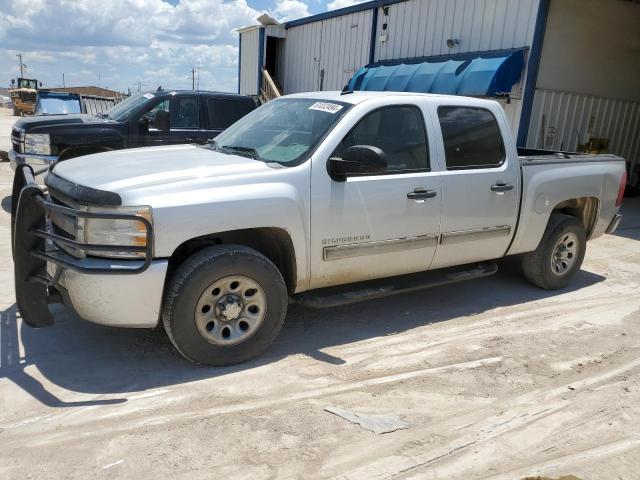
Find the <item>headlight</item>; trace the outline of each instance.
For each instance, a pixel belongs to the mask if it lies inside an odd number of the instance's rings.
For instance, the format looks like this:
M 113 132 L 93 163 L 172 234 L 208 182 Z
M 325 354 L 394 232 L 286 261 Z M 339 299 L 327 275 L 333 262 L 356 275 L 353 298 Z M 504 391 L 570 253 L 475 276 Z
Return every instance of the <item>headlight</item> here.
M 84 243 L 91 244 L 136 246 L 147 247 L 147 229 L 141 221 L 103 218 L 78 218 L 78 230 L 76 238 L 80 239 L 84 238 Z M 151 207 L 144 206 L 142 207 L 121 207 L 110 209 L 91 207 L 86 208 L 90 212 L 131 215 L 138 216 L 152 222 L 152 214 Z M 146 256 L 144 252 L 111 252 L 95 251 L 88 249 L 85 254 L 93 256 L 112 258 L 138 258 Z
M 50 134 L 33 134 L 27 133 L 25 136 L 25 149 L 24 153 L 32 154 L 51 155 Z

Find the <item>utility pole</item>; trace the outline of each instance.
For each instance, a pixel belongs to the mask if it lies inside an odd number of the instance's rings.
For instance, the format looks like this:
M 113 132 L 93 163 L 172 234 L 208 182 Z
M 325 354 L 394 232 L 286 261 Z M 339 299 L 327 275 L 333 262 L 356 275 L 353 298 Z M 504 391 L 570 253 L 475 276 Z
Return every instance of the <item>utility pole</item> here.
M 62 76 L 63 89 L 64 88 L 66 88 L 65 79 L 65 74 L 63 71 Z
M 22 52 L 19 53 L 15 56 L 19 58 L 20 70 L 20 77 L 24 78 L 24 71 L 23 56 Z
M 195 90 L 195 67 L 193 67 L 191 72 L 192 74 L 192 90 Z

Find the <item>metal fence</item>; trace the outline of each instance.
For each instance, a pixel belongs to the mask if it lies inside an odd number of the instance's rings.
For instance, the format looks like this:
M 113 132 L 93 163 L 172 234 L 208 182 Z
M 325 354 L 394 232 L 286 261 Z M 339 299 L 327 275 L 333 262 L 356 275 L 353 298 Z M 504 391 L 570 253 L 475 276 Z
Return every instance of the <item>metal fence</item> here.
M 115 105 L 126 98 L 128 96 L 121 94 L 115 97 L 104 97 L 85 95 L 81 95 L 82 111 L 87 114 L 96 115 L 100 113 L 105 113 Z

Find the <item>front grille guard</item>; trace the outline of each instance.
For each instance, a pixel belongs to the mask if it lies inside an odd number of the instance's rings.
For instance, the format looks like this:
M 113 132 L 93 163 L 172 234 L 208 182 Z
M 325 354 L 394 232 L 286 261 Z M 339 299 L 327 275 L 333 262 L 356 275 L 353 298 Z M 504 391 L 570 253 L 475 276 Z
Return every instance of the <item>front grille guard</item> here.
M 53 319 L 48 309 L 48 303 L 60 300 L 55 298 L 55 287 L 63 270 L 67 269 L 87 274 L 140 274 L 151 265 L 153 250 L 153 231 L 151 223 L 145 218 L 135 215 L 88 212 L 48 202 L 42 189 L 36 184 L 34 171 L 31 166 L 24 164 L 16 167 L 12 195 L 11 236 L 14 265 L 14 274 L 17 304 L 25 323 L 35 327 L 53 325 Z M 146 246 L 87 244 L 55 234 L 49 227 L 48 214 L 53 211 L 82 218 L 125 220 L 139 222 L 145 226 Z M 52 248 L 49 241 L 56 242 L 82 251 L 117 252 L 136 252 L 145 254 L 139 260 L 115 261 L 108 267 L 91 265 L 93 262 L 71 256 L 59 248 Z M 56 265 L 53 277 L 48 273 L 47 262 Z

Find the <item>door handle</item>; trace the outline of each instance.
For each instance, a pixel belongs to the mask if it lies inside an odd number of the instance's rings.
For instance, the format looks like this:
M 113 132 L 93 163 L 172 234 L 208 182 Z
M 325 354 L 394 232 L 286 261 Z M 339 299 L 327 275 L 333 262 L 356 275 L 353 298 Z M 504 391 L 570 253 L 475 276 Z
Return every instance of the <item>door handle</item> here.
M 430 198 L 433 198 L 437 196 L 437 192 L 434 190 L 429 190 L 417 188 L 414 191 L 407 193 L 407 198 L 414 200 L 422 200 Z
M 504 192 L 512 190 L 514 187 L 513 185 L 504 183 L 502 182 L 498 182 L 490 187 L 492 192 Z

